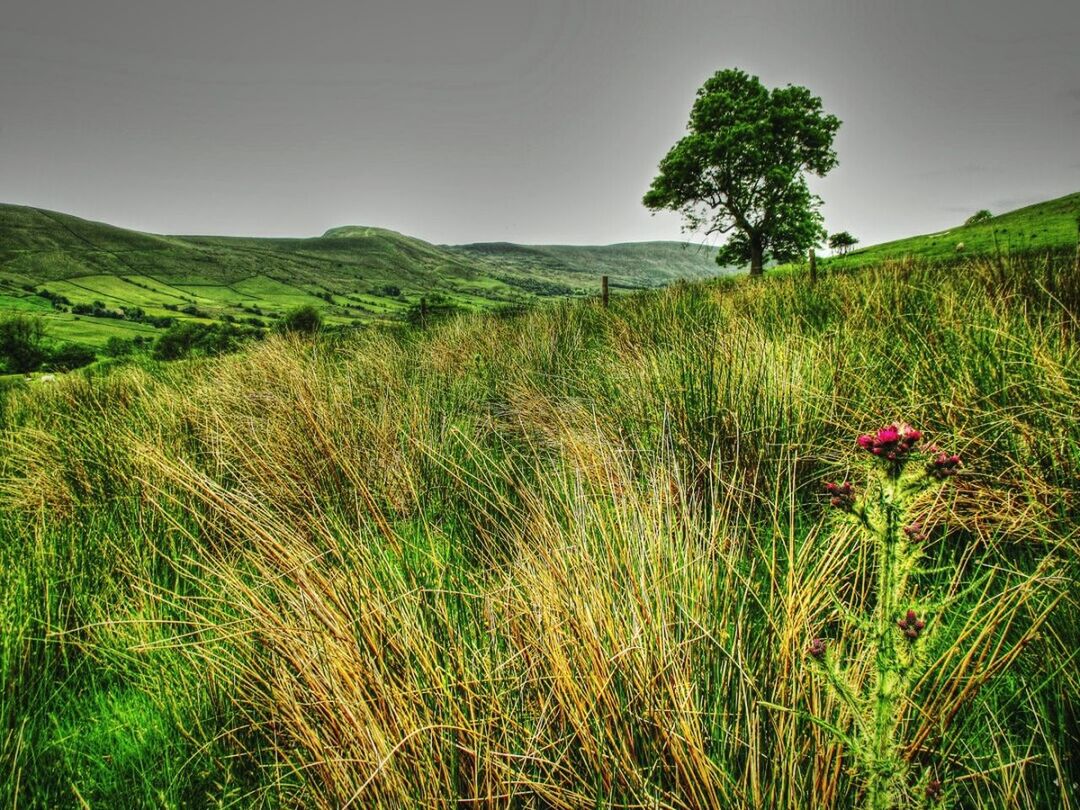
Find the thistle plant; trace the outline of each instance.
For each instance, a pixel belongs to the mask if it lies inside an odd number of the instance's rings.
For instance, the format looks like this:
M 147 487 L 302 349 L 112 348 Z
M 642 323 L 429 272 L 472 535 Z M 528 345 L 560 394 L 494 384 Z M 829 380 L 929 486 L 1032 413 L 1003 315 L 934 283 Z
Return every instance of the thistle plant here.
M 806 649 L 813 666 L 853 716 L 853 735 L 841 736 L 865 782 L 865 807 L 876 810 L 899 807 L 911 796 L 926 806 L 937 805 L 945 797 L 942 783 L 933 773 L 912 774 L 902 756 L 898 735 L 910 690 L 930 665 L 925 651 L 934 631 L 933 605 L 918 599 L 910 581 L 919 568 L 928 536 L 925 527 L 913 518 L 922 495 L 946 482 L 960 468 L 960 457 L 923 444 L 919 430 L 903 424 L 892 424 L 858 438 L 858 447 L 869 455 L 871 469 L 866 488 L 860 492 L 848 481 L 825 484 L 831 505 L 860 527 L 867 541 L 872 543 L 875 562 L 874 599 L 868 610 L 859 614 L 839 604 L 844 621 L 854 626 L 865 641 L 871 669 L 867 680 L 842 665 L 825 638 L 813 638 Z

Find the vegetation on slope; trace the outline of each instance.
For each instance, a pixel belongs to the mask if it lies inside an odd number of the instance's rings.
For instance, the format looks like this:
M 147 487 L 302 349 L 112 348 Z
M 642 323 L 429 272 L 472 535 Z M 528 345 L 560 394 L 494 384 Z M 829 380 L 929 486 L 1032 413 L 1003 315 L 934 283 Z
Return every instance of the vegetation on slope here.
M 987 256 L 1020 255 L 1031 253 L 1064 252 L 1075 250 L 1080 243 L 1080 192 L 994 216 L 974 216 L 968 219 L 975 221 L 940 232 L 908 238 L 854 250 L 828 260 L 828 266 L 833 268 L 859 266 L 907 258 L 934 261 L 952 261 L 969 256 Z
M 102 348 L 110 338 L 153 340 L 173 322 L 240 323 L 261 329 L 293 308 L 309 305 L 321 308 L 330 326 L 404 319 L 424 298 L 455 309 L 486 311 L 524 304 L 544 297 L 594 294 L 602 274 L 610 275 L 617 287 L 654 287 L 680 277 L 700 278 L 718 274 L 710 249 L 687 249 L 667 242 L 589 248 L 488 246 L 483 250 L 437 245 L 380 228 L 343 227 L 311 239 L 265 239 L 197 236 L 167 237 L 135 232 L 35 208 L 0 205 L 0 313 L 18 311 L 43 317 L 54 338 Z
M 857 807 L 862 789 L 833 733 L 852 721 L 815 672 L 807 645 L 824 633 L 858 682 L 871 668 L 843 616 L 873 609 L 873 548 L 828 513 L 820 485 L 850 472 L 855 434 L 901 417 L 963 455 L 965 468 L 943 495 L 924 503 L 928 561 L 914 585 L 954 600 L 934 615 L 935 643 L 926 673 L 899 702 L 904 761 L 940 777 L 943 800 L 964 808 L 1069 806 L 1071 785 L 1080 780 L 1076 659 L 1080 434 L 1080 286 L 1069 264 L 1038 261 L 939 267 L 904 262 L 806 284 L 804 276 L 685 285 L 615 300 L 609 309 L 578 302 L 507 317 L 471 314 L 421 330 L 265 341 L 242 355 L 60 379 L 54 386 L 9 392 L 3 412 L 0 542 L 0 804 L 26 806 L 428 806 L 673 807 Z

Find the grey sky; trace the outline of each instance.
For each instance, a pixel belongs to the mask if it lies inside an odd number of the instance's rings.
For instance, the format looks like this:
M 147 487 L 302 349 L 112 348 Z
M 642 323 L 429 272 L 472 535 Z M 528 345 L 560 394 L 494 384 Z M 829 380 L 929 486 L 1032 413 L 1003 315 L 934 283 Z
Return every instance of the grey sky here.
M 866 243 L 945 228 L 982 206 L 998 211 L 1080 189 L 1080 4 L 1073 0 L 982 1 L 756 2 L 597 0 L 388 0 L 377 2 L 334 0 L 5 0 L 0 22 L 0 201 L 36 205 L 152 232 L 309 236 L 344 223 L 385 226 L 438 242 L 489 240 L 590 243 L 682 237 L 675 215 L 650 216 L 639 204 L 661 157 L 682 133 L 696 87 L 716 69 L 737 65 L 771 84 L 804 83 L 844 122 L 836 143 L 841 166 L 814 187 L 824 198 L 828 228 L 850 230 Z

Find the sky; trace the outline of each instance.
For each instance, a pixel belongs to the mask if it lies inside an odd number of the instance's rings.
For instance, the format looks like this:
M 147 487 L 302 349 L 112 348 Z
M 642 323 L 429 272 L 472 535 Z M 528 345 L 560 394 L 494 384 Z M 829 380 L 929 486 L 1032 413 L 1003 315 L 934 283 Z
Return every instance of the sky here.
M 1080 190 L 1080 4 L 1077 0 L 792 2 L 588 0 L 183 0 L 6 0 L 0 27 L 0 201 L 41 207 L 155 233 L 311 236 L 345 224 L 383 226 L 439 243 L 486 241 L 588 244 L 686 238 L 675 214 L 650 214 L 640 203 L 662 156 L 683 134 L 696 89 L 716 70 L 738 66 L 771 85 L 807 85 L 843 123 L 835 142 L 840 164 L 827 178 L 812 180 L 830 231 L 849 230 L 865 244 L 948 228 L 981 207 L 997 212 Z

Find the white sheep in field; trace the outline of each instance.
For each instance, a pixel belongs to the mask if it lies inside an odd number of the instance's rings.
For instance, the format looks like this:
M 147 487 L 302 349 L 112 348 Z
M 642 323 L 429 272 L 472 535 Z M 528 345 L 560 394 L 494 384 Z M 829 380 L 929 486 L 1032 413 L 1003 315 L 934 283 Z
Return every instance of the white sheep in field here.
M 962 242 L 960 242 L 956 244 L 955 249 L 956 252 L 963 252 L 965 248 L 965 244 Z

